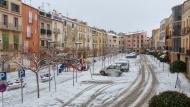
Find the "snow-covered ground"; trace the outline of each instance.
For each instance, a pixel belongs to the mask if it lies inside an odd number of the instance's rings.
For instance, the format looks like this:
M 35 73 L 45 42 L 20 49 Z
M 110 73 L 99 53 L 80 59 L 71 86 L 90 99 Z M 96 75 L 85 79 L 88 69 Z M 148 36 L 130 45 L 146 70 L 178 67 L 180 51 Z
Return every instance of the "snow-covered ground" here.
M 136 59 L 131 59 L 130 62 L 130 71 L 126 73 L 123 73 L 121 77 L 108 77 L 99 75 L 99 71 L 101 68 L 102 64 L 101 60 L 98 60 L 95 64 L 95 74 L 91 79 L 90 71 L 78 72 L 77 74 L 78 78 L 76 83 L 76 79 L 73 87 L 73 74 L 72 70 L 68 72 L 64 72 L 57 76 L 56 74 L 56 82 L 57 86 L 55 92 L 55 89 L 54 78 L 51 82 L 51 89 L 49 92 L 49 83 L 47 82 L 44 83 L 40 82 L 40 97 L 39 99 L 37 98 L 35 74 L 29 71 L 26 71 L 26 76 L 24 80 L 27 84 L 25 88 L 24 89 L 24 102 L 22 105 L 21 100 L 21 90 L 19 89 L 4 92 L 4 107 L 55 107 L 68 106 L 86 105 L 91 99 L 91 103 L 87 105 L 92 105 L 101 104 L 102 101 L 107 101 L 105 100 L 109 98 L 113 98 L 119 94 L 124 90 L 134 81 L 138 74 L 138 69 L 137 63 L 138 63 Z M 12 81 L 18 78 L 18 72 L 13 72 L 15 73 L 9 73 L 8 76 L 8 81 Z M 116 57 L 115 56 L 111 63 L 113 63 L 119 59 L 125 57 L 121 55 L 120 55 Z M 44 69 L 40 71 L 40 74 L 48 73 L 48 69 Z M 95 99 L 93 99 L 93 95 L 94 96 L 98 97 Z M 53 75 L 53 70 L 51 70 L 51 74 Z M 106 67 L 108 65 L 107 61 L 106 63 Z M 95 58 L 98 59 L 100 58 Z
M 163 67 L 163 63 L 159 62 L 159 60 L 158 60 L 152 56 L 147 55 L 147 56 L 149 60 L 153 65 L 154 66 L 154 70 L 156 73 L 157 78 L 159 82 L 159 84 L 157 88 L 157 94 L 159 94 L 161 92 L 169 90 L 177 91 L 182 92 L 188 95 L 189 97 L 190 95 L 190 83 L 188 79 L 186 78 L 184 74 L 180 73 L 179 75 L 179 79 L 180 81 L 176 88 L 175 87 L 176 80 L 177 76 L 177 73 L 170 73 L 169 68 L 169 64 L 164 63 L 164 65 Z
M 138 55 L 137 59 L 129 59 L 130 63 L 130 71 L 123 73 L 121 77 L 112 77 L 102 76 L 98 73 L 102 67 L 102 63 L 101 58 L 96 58 L 97 61 L 94 66 L 94 74 L 91 79 L 90 70 L 77 73 L 78 78 L 76 83 L 76 77 L 74 81 L 74 87 L 73 84 L 73 78 L 72 80 L 73 74 L 72 69 L 68 72 L 62 72 L 60 75 L 56 76 L 56 86 L 57 84 L 56 91 L 55 90 L 54 78 L 51 82 L 51 89 L 49 92 L 49 83 L 47 82 L 44 83 L 40 82 L 40 99 L 37 98 L 35 74 L 29 71 L 26 71 L 26 76 L 24 80 L 27 84 L 24 90 L 24 104 L 21 103 L 21 90 L 19 89 L 4 92 L 4 107 L 80 107 L 93 107 L 102 106 L 104 104 L 108 104 L 117 98 L 122 98 L 121 95 L 125 93 L 128 95 L 132 95 L 130 92 L 136 84 L 140 84 L 141 79 L 140 72 L 140 58 Z M 178 91 L 183 92 L 190 96 L 190 83 L 182 73 L 179 76 L 181 82 L 180 87 L 175 88 L 176 76 L 178 74 L 171 74 L 169 71 L 169 65 L 164 63 L 164 72 L 163 69 L 163 64 L 156 60 L 151 56 L 147 55 L 148 61 L 149 59 L 149 64 L 153 64 L 153 70 L 158 81 L 158 85 L 156 85 L 156 90 L 155 90 L 157 94 L 164 91 L 169 90 L 174 90 Z M 148 85 L 142 90 L 142 94 L 137 97 L 136 102 L 141 102 L 137 100 L 142 99 L 144 94 L 148 93 L 152 85 Z M 148 80 L 149 76 L 151 72 L 148 65 L 145 67 L 144 80 L 147 80 L 143 84 L 147 82 L 151 82 L 152 80 Z M 8 81 L 12 81 L 18 78 L 18 72 L 8 73 Z M 119 55 L 112 58 L 111 64 L 122 58 L 124 58 L 124 55 Z M 47 68 L 40 71 L 40 74 L 48 73 L 48 68 Z M 54 70 L 51 70 L 51 74 L 53 75 Z M 109 62 L 105 61 L 107 67 Z M 92 57 L 88 59 L 92 62 Z M 93 68 L 91 65 L 91 72 Z M 76 76 L 76 72 L 74 75 Z M 149 78 L 153 79 L 153 77 Z M 146 65 L 146 63 L 143 64 Z

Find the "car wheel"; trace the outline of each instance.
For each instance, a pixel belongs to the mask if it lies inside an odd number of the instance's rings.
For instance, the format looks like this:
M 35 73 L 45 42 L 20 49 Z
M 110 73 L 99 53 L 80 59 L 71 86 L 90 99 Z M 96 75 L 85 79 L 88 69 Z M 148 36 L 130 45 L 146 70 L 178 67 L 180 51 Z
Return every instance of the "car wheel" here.
M 100 74 L 104 76 L 106 76 L 106 75 L 105 71 L 101 71 Z

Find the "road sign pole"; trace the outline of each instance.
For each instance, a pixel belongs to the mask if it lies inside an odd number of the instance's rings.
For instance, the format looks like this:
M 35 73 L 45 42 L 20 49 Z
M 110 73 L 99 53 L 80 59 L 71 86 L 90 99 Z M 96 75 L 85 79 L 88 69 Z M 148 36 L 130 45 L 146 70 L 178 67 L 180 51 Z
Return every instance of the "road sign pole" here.
M 22 77 L 20 78 L 21 84 L 21 100 L 23 104 L 23 82 Z
M 74 77 L 75 79 L 74 74 L 74 67 L 73 70 L 73 87 L 74 85 Z
M 3 91 L 2 94 L 2 107 L 4 107 L 4 102 Z

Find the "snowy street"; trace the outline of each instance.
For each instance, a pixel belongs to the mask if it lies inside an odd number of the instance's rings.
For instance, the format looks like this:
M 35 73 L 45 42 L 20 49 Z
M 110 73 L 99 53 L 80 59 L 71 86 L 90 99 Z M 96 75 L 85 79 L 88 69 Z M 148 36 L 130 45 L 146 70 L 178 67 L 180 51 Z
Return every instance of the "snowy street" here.
M 146 55 L 139 55 L 136 59 L 134 58 L 128 59 L 130 63 L 130 67 L 129 72 L 125 72 L 119 77 L 100 76 L 99 72 L 102 66 L 102 61 L 100 60 L 97 61 L 94 66 L 95 70 L 94 75 L 90 76 L 90 70 L 76 73 L 74 75 L 78 77 L 78 78 L 74 80 L 74 87 L 73 84 L 73 74 L 72 69 L 68 72 L 63 72 L 57 76 L 55 73 L 56 78 L 51 81 L 51 88 L 49 92 L 49 88 L 48 82 L 40 83 L 40 97 L 38 100 L 37 96 L 36 87 L 35 74 L 29 71 L 26 72 L 26 76 L 24 80 L 27 84 L 24 89 L 24 102 L 22 105 L 21 98 L 21 90 L 19 89 L 4 92 L 4 103 L 5 107 L 147 107 L 148 101 L 152 96 L 166 90 L 174 90 L 186 93 L 186 94 L 190 95 L 190 84 L 183 74 L 180 74 L 181 83 L 181 87 L 175 89 L 174 86 L 175 84 L 176 74 L 170 74 L 168 69 L 169 69 L 167 64 L 165 64 L 165 71 L 163 72 L 161 64 L 156 60 L 150 56 Z M 8 82 L 18 78 L 17 76 L 17 72 L 8 74 Z M 124 55 L 120 54 L 120 55 L 114 57 L 111 63 L 117 62 L 120 59 L 124 59 Z M 41 70 L 39 74 L 47 73 L 48 71 L 46 67 L 45 69 Z M 107 60 L 105 62 L 106 66 L 108 66 Z M 53 74 L 54 70 L 51 70 L 51 74 Z M 56 91 L 55 88 L 55 79 L 56 81 Z M 91 70 L 93 69 L 91 66 Z

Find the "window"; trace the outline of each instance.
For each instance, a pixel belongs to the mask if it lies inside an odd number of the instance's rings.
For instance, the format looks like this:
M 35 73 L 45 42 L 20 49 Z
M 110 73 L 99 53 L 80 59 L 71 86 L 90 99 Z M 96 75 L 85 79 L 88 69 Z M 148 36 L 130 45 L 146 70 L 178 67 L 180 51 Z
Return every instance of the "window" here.
M 17 34 L 15 34 L 14 37 L 14 49 L 17 50 L 19 49 L 19 38 Z
M 67 24 L 66 20 L 65 22 L 64 20 L 64 26 L 68 25 Z
M 3 15 L 3 24 L 5 27 L 5 24 L 8 28 L 8 16 L 7 15 Z
M 72 22 L 72 28 L 74 28 L 74 24 Z
M 29 42 L 28 41 L 24 41 L 24 52 L 28 52 L 28 48 L 30 48 L 28 46 Z
M 0 0 L 0 7 L 8 9 L 8 2 L 5 0 Z
M 44 23 L 41 23 L 41 28 L 44 29 L 45 25 L 44 27 Z
M 31 27 L 29 26 L 27 26 L 27 37 L 30 38 L 31 36 Z
M 47 29 L 50 30 L 50 24 L 47 24 Z
M 16 12 L 20 12 L 20 6 L 14 3 L 11 3 L 11 11 Z
M 18 18 L 16 17 L 14 17 L 14 27 L 17 28 L 18 28 Z
M 41 40 L 41 46 L 45 46 L 45 41 L 43 40 Z
M 32 23 L 33 18 L 32 13 L 32 11 L 30 9 L 29 14 L 29 23 Z
M 8 33 L 4 32 L 3 31 L 2 38 L 3 36 L 2 40 L 3 44 L 3 49 L 9 49 L 9 38 Z

